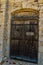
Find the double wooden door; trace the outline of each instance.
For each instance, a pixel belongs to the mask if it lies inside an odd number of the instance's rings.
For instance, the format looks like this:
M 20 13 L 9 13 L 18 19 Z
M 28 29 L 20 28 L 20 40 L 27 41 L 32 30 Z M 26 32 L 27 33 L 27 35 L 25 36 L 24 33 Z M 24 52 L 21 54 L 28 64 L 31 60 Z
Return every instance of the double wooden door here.
M 28 61 L 37 63 L 38 61 L 38 33 L 39 35 L 38 30 L 38 22 L 37 21 L 33 22 L 32 21 L 28 23 L 28 24 L 24 22 L 25 23 L 20 24 L 19 22 L 19 24 L 15 23 L 12 23 L 11 26 L 11 37 L 10 50 L 10 58 L 16 59 L 14 58 L 18 59 Z

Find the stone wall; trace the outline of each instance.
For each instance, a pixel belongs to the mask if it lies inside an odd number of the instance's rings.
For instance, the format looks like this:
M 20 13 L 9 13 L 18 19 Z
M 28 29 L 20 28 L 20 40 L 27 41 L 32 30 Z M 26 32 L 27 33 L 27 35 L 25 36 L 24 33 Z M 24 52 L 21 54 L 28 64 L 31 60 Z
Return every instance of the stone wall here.
M 40 65 L 42 64 L 43 65 L 43 4 L 40 3 L 40 8 L 39 19 L 39 48 L 40 58 L 40 62 L 41 64 Z
M 24 0 L 26 1 L 22 0 L 8 0 L 8 4 L 7 2 L 6 4 L 7 0 L 1 0 L 2 6 L 1 5 L 2 11 L 1 13 L 0 11 L 0 62 L 3 58 L 4 60 L 4 57 L 9 58 L 10 42 L 10 37 L 11 23 L 11 13 L 14 11 L 24 8 L 31 8 L 37 10 L 39 10 L 39 48 L 38 53 L 39 51 L 38 56 L 38 65 L 43 65 L 43 4 L 41 0 L 39 0 L 39 3 L 35 2 L 33 1 L 35 0 L 31 1 L 33 0 L 28 1 L 30 0 Z M 19 63 L 23 64 L 24 63 L 26 65 L 30 65 L 30 63 L 22 62 Z M 7 4 L 7 9 L 6 7 Z M 7 15 L 7 20 L 6 18 Z M 7 10 L 7 14 L 6 12 Z M 17 62 L 18 62 L 18 61 L 17 60 Z M 31 63 L 31 65 L 32 65 L 32 64 Z

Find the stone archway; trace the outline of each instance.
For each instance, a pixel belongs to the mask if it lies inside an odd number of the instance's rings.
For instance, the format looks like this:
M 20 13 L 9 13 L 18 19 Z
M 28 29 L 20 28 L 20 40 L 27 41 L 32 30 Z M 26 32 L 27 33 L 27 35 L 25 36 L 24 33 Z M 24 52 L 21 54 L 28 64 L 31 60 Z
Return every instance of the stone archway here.
M 11 13 L 11 36 L 10 49 L 10 58 L 16 59 L 14 58 L 21 60 L 30 61 L 31 62 L 38 63 L 38 45 L 39 31 L 39 25 L 38 27 L 39 19 L 39 12 L 40 11 L 29 8 L 28 9 L 26 8 L 24 9 L 22 9 L 14 11 Z M 29 47 L 30 47 L 30 48 L 29 49 Z

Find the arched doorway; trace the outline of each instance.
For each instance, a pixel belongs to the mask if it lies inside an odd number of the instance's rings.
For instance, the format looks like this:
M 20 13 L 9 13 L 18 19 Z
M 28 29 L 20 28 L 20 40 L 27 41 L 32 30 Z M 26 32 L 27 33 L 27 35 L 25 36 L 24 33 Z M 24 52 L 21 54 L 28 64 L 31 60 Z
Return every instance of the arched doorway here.
M 22 60 L 31 62 L 36 63 L 38 63 L 38 44 L 39 30 L 39 25 L 38 27 L 39 21 L 38 22 L 39 18 L 39 11 L 32 9 L 28 8 L 30 9 L 23 9 L 17 10 L 10 14 L 12 15 L 11 22 L 11 36 L 10 49 L 10 58 Z

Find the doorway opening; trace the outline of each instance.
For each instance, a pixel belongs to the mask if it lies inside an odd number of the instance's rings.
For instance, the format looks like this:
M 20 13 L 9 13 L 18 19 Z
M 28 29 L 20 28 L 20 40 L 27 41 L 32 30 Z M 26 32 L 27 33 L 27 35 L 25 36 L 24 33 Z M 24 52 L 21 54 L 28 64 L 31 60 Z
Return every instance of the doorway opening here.
M 36 15 L 32 16 L 33 14 L 31 16 L 29 15 L 24 16 L 26 15 L 19 15 L 19 17 L 16 13 L 16 15 L 12 16 L 11 25 L 11 36 L 10 49 L 10 58 L 15 59 L 27 61 L 35 63 L 38 63 L 38 45 L 39 31 L 39 27 L 38 16 L 34 16 Z

